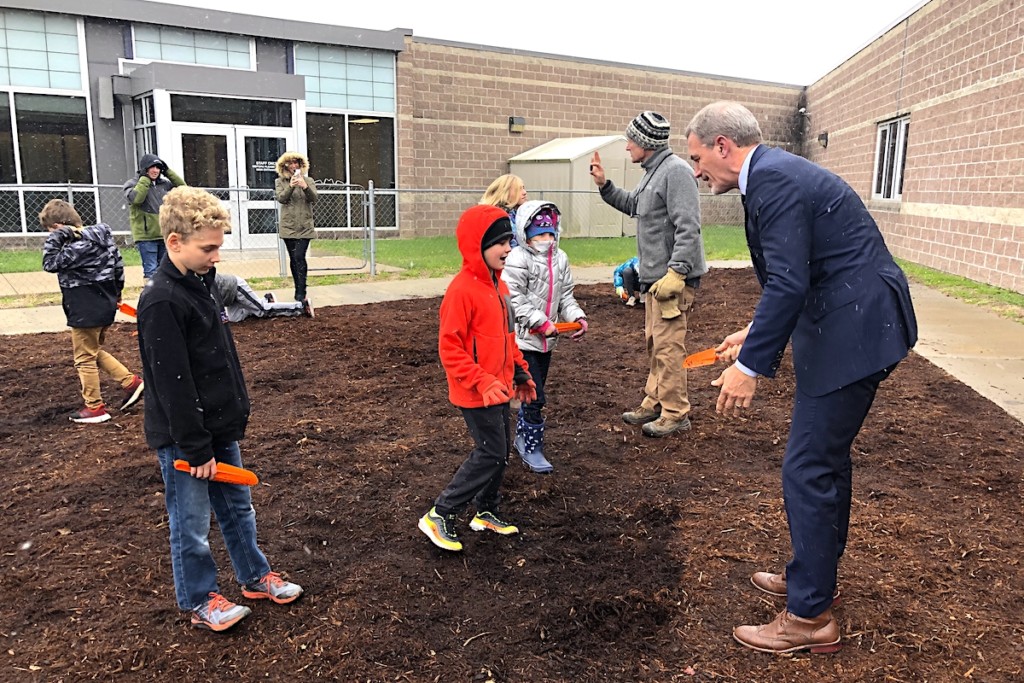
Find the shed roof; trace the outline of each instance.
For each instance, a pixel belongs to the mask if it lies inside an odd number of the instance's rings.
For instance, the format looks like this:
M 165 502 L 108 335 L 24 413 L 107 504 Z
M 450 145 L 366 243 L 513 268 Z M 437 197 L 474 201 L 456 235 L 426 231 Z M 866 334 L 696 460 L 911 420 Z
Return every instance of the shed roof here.
M 624 142 L 626 138 L 622 135 L 571 138 L 557 138 L 511 158 L 510 161 L 552 161 L 557 160 L 570 161 L 589 155 L 611 143 Z

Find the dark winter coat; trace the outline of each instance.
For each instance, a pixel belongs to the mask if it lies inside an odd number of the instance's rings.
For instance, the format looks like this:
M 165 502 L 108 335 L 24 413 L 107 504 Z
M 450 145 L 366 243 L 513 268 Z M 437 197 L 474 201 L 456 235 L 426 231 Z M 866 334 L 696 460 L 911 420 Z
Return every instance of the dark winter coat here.
M 456 230 L 457 242 L 463 258 L 463 267 L 448 286 L 440 307 L 439 355 L 447 377 L 450 401 L 459 408 L 483 408 L 482 392 L 498 379 L 510 394 L 514 391 L 517 365 L 521 376 L 528 377 L 528 367 L 516 344 L 509 290 L 498 274 L 489 268 L 483 258 L 482 241 L 485 232 L 498 219 L 508 220 L 506 212 L 501 208 L 480 204 L 463 213 Z
M 129 205 L 130 228 L 134 242 L 163 240 L 159 222 L 159 210 L 167 193 L 172 189 L 187 184 L 156 155 L 148 154 L 142 157 L 137 175 L 127 180 L 122 187 Z M 160 167 L 162 174 L 153 182 L 145 172 L 154 165 Z
M 280 205 L 279 237 L 283 238 L 310 239 L 315 238 L 315 234 L 312 205 L 318 198 L 314 180 L 308 176 L 309 163 L 305 156 L 296 152 L 287 152 L 278 159 L 276 166 L 278 177 L 275 181 L 275 196 Z M 300 163 L 301 172 L 305 179 L 307 186 L 304 190 L 291 185 L 292 173 L 287 169 L 287 164 L 296 158 Z
M 43 248 L 43 268 L 48 272 L 56 273 L 62 294 L 62 304 L 69 327 L 78 328 L 104 327 L 112 324 L 124 284 L 124 264 L 109 227 L 104 224 L 83 228 L 64 226 L 48 235 Z
M 139 344 L 146 386 L 145 429 L 147 443 L 154 449 L 176 444 L 184 451 L 190 464 L 198 467 L 213 458 L 213 445 L 243 439 L 250 411 L 250 403 L 232 334 L 222 315 L 224 307 L 217 294 L 214 269 L 201 277 L 190 271 L 183 275 L 170 259 L 164 259 L 140 297 L 138 309 Z

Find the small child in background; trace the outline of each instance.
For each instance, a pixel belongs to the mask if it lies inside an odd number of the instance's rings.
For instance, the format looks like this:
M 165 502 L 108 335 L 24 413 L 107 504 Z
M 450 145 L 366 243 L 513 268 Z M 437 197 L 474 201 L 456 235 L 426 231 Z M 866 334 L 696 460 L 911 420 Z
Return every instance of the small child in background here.
M 624 301 L 627 306 L 634 307 L 638 300 L 642 301 L 642 295 L 640 291 L 640 285 L 637 267 L 638 261 L 638 257 L 633 257 L 616 268 L 613 275 L 613 283 L 617 296 Z
M 42 227 L 50 232 L 43 247 L 43 267 L 48 272 L 56 273 L 62 294 L 62 304 L 71 333 L 75 367 L 80 379 L 84 407 L 71 415 L 70 420 L 77 423 L 102 423 L 112 418 L 105 408 L 100 385 L 99 370 L 103 370 L 120 384 L 124 396 L 119 408 L 124 411 L 140 400 L 144 389 L 143 380 L 129 370 L 112 355 L 102 348 L 107 330 L 113 322 L 124 285 L 124 263 L 108 226 L 104 224 L 84 227 L 80 216 L 70 203 L 54 198 L 45 205 L 39 216 Z
M 238 323 L 250 317 L 262 318 L 279 317 L 297 317 L 303 315 L 311 318 L 315 317 L 315 311 L 309 298 L 293 302 L 278 302 L 271 291 L 261 297 L 249 286 L 246 280 L 238 276 L 217 272 L 215 282 L 229 322 Z
M 249 487 L 212 481 L 219 463 L 243 467 L 238 441 L 244 437 L 251 407 L 233 336 L 223 317 L 223 305 L 214 282 L 225 231 L 230 228 L 230 215 L 217 198 L 204 190 L 185 186 L 169 191 L 160 209 L 160 224 L 167 252 L 141 296 L 138 307 L 139 347 L 149 392 L 144 423 L 147 444 L 156 450 L 164 485 L 171 555 L 171 567 L 178 607 L 191 613 L 191 625 L 215 631 L 226 631 L 251 613 L 251 608 L 231 602 L 219 592 L 216 564 L 209 543 L 211 509 L 215 513 L 243 597 L 286 605 L 299 598 L 304 589 L 273 572 L 257 541 L 256 517 Z M 189 471 L 178 471 L 173 463 L 180 459 L 189 462 Z
M 478 204 L 462 213 L 456 231 L 458 246 L 463 258 L 462 268 L 448 287 L 441 304 L 438 349 L 447 379 L 450 401 L 460 408 L 475 444 L 473 450 L 435 501 L 434 506 L 418 521 L 418 528 L 437 546 L 448 551 L 461 551 L 463 547 L 455 527 L 456 515 L 474 500 L 477 511 L 469 526 L 474 531 L 489 530 L 502 535 L 518 534 L 518 528 L 499 517 L 500 489 L 511 446 L 509 430 L 510 399 L 514 397 L 527 404 L 536 398 L 535 385 L 527 371 L 527 366 L 515 343 L 508 290 L 500 275 L 511 248 L 512 226 L 505 212 L 497 207 Z
M 588 324 L 584 312 L 574 298 L 574 286 L 567 254 L 558 247 L 560 211 L 553 203 L 535 200 L 524 203 L 518 210 L 516 228 L 519 244 L 508 257 L 502 276 L 510 290 L 515 317 L 516 339 L 537 388 L 537 398 L 531 404 L 521 406 L 517 421 L 515 447 L 528 468 L 535 473 L 549 473 L 554 469 L 543 453 L 545 424 L 542 411 L 546 403 L 544 390 L 551 358 L 558 334 L 555 324 L 560 321 L 577 322 L 582 328 L 570 336 L 578 340 L 586 333 Z

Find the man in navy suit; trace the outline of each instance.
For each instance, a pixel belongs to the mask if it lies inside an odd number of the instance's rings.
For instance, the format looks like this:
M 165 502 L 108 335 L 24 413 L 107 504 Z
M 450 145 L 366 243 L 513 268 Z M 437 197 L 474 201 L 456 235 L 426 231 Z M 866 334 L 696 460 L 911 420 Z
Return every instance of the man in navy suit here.
M 852 488 L 851 444 L 862 426 L 879 385 L 917 341 L 916 321 L 905 276 L 894 261 L 872 217 L 857 194 L 841 178 L 801 157 L 761 145 L 761 132 L 753 114 L 737 102 L 717 102 L 704 107 L 686 128 L 689 154 L 697 177 L 708 182 L 716 195 L 738 187 L 745 204 L 747 244 L 763 291 L 749 326 L 727 337 L 716 350 L 734 363 L 712 384 L 721 387 L 716 410 L 731 417 L 750 407 L 759 376 L 773 377 L 790 338 L 797 388 L 782 469 L 783 491 L 792 544 L 792 558 L 782 573 L 757 572 L 751 578 L 756 588 L 787 599 L 787 607 L 769 625 L 735 627 L 733 636 L 743 645 L 765 652 L 833 652 L 840 648 L 840 631 L 832 612 L 838 562 L 847 540 Z

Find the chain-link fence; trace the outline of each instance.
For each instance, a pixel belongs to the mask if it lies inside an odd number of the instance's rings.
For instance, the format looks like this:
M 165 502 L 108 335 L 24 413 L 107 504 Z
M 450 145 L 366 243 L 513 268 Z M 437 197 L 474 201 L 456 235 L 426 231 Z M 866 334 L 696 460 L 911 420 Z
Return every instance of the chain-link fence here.
M 318 183 L 318 200 L 313 206 L 317 237 L 311 244 L 307 257 L 311 275 L 339 272 L 376 272 L 375 243 L 379 238 L 451 236 L 461 213 L 479 200 L 480 191 L 435 189 L 411 190 L 385 190 L 335 183 Z M 0 185 L 0 296 L 54 293 L 59 290 L 55 276 L 41 270 L 41 250 L 46 234 L 36 216 L 48 200 L 61 197 L 74 205 L 86 225 L 104 222 L 111 227 L 125 258 L 127 287 L 142 287 L 143 281 L 139 256 L 132 243 L 129 224 L 129 207 L 121 185 Z M 221 270 L 247 277 L 288 277 L 287 255 L 277 235 L 280 207 L 271 189 L 210 188 L 232 213 L 232 229 L 221 251 Z M 635 221 L 606 205 L 596 191 L 530 190 L 529 199 L 543 199 L 557 204 L 561 213 L 565 237 L 617 237 L 635 235 Z M 701 195 L 702 221 L 705 225 L 743 225 L 743 210 L 737 194 L 719 195 Z

